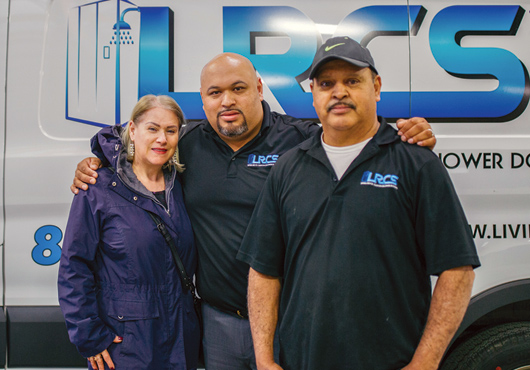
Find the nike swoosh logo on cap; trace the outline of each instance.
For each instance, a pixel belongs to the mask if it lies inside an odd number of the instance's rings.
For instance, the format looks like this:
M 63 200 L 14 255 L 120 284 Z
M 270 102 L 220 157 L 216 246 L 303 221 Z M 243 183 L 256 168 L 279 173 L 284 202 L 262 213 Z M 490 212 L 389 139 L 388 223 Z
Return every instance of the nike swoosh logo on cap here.
M 327 52 L 332 49 L 338 46 L 343 45 L 345 44 L 343 43 L 339 43 L 331 46 L 327 46 L 325 49 L 326 53 Z

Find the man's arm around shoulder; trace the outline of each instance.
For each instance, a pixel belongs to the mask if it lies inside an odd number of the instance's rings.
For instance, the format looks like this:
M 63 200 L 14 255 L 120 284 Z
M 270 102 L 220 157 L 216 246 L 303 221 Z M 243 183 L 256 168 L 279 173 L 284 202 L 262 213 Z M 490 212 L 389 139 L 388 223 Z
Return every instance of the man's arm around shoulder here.
M 72 193 L 77 194 L 79 193 L 79 188 L 85 191 L 88 190 L 88 184 L 95 184 L 98 176 L 96 170 L 101 167 L 102 163 L 101 160 L 95 157 L 87 157 L 78 163 L 75 173 L 73 183 L 70 187 Z

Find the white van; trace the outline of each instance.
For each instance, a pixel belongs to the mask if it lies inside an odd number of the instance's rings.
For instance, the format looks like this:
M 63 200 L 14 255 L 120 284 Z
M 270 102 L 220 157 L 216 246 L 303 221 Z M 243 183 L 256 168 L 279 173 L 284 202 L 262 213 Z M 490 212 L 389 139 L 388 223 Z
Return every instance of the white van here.
M 229 50 L 250 57 L 265 84 L 265 97 L 274 110 L 302 118 L 316 118 L 305 73 L 320 42 L 334 35 L 347 35 L 370 47 L 383 81 L 383 93 L 378 113 L 390 119 L 413 116 L 427 117 L 439 139 L 435 150 L 449 171 L 465 209 L 483 266 L 477 270 L 471 305 L 442 365 L 442 369 L 530 369 L 530 123 L 529 40 L 530 28 L 530 0 L 503 1 L 381 0 L 342 1 L 294 0 L 275 1 L 257 0 L 207 0 L 196 2 L 169 0 L 0 0 L 0 85 L 0 133 L 1 209 L 1 291 L 4 316 L 0 314 L 0 365 L 7 368 L 86 367 L 86 362 L 69 342 L 57 299 L 56 278 L 64 230 L 72 197 L 69 189 L 77 162 L 90 154 L 88 140 L 101 127 L 125 122 L 137 98 L 145 93 L 170 94 L 180 103 L 189 121 L 204 118 L 199 93 L 200 68 L 214 55 Z

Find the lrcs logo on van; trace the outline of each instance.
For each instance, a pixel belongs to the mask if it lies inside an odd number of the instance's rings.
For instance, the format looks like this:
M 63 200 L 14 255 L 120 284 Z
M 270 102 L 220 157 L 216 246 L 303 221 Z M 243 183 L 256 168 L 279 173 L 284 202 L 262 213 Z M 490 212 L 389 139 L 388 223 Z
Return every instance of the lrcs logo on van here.
M 390 119 L 415 116 L 425 117 L 432 121 L 463 121 L 500 122 L 513 120 L 526 109 L 530 94 L 528 71 L 523 62 L 510 51 L 497 47 L 462 47 L 462 40 L 469 36 L 484 38 L 516 36 L 526 11 L 520 5 L 453 5 L 440 10 L 428 24 L 424 24 L 430 9 L 420 5 L 375 5 L 361 8 L 345 15 L 334 31 L 334 36 L 346 35 L 369 47 L 374 39 L 384 37 L 393 42 L 396 37 L 409 37 L 412 46 L 420 31 L 428 32 L 428 50 L 421 44 L 422 54 L 434 59 L 448 80 L 470 80 L 462 91 L 448 90 L 416 91 L 408 88 L 404 91 L 385 91 L 383 86 L 382 98 L 377 113 Z M 67 88 L 66 119 L 103 127 L 110 122 L 123 123 L 133 105 L 140 96 L 150 93 L 171 95 L 179 102 L 188 119 L 205 119 L 199 92 L 174 92 L 174 83 L 174 49 L 175 29 L 173 21 L 174 11 L 170 7 L 136 6 L 128 2 L 97 1 L 71 9 L 68 20 Z M 303 87 L 314 55 L 323 40 L 315 22 L 293 6 L 224 6 L 222 16 L 223 50 L 229 52 L 236 52 L 249 58 L 285 113 L 300 118 L 316 118 L 309 89 Z M 288 38 L 288 48 L 264 53 L 257 49 L 261 40 Z M 491 90 L 475 91 L 475 80 L 497 80 L 497 87 Z M 96 27 L 82 27 L 88 23 Z M 185 6 L 178 2 L 177 9 Z

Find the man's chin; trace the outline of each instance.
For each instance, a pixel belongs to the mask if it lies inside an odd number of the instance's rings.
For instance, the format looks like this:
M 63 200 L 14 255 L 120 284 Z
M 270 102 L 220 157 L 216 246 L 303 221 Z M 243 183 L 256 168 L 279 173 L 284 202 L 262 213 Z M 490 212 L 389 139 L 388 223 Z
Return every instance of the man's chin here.
M 224 136 L 229 137 L 236 137 L 241 135 L 248 131 L 248 127 L 245 122 L 237 124 L 232 123 L 228 123 L 222 124 L 218 121 L 218 129 L 220 133 Z

